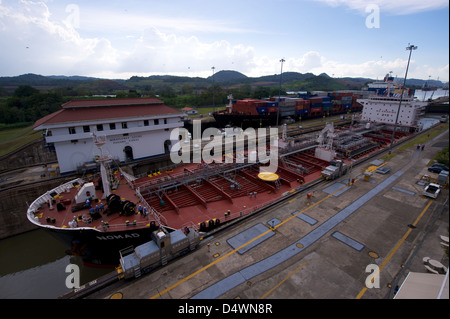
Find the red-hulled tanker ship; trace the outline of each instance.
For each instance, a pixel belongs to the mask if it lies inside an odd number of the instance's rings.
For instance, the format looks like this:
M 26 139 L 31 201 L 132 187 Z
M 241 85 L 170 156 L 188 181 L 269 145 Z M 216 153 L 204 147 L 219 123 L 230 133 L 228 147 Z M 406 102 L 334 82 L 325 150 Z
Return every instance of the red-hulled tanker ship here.
M 98 158 L 102 168 L 99 176 L 95 175 L 87 178 L 78 178 L 44 193 L 31 204 L 27 212 L 28 219 L 37 226 L 42 227 L 67 245 L 69 254 L 81 256 L 84 264 L 102 266 L 116 266 L 119 261 L 119 251 L 130 246 L 135 247 L 151 240 L 153 231 L 163 228 L 169 232 L 181 229 L 189 229 L 201 232 L 207 232 L 219 226 L 265 207 L 290 194 L 300 187 L 320 178 L 322 170 L 329 165 L 331 161 L 321 159 L 316 156 L 315 149 L 319 148 L 317 134 L 292 140 L 278 151 L 278 166 L 273 178 L 267 179 L 260 175 L 261 162 L 248 162 L 249 151 L 245 151 L 244 157 L 247 161 L 237 162 L 235 155 L 233 163 L 226 164 L 224 160 L 218 163 L 181 163 L 140 178 L 133 177 L 120 168 L 114 168 L 110 159 Z M 365 141 L 364 147 L 341 147 L 336 154 L 345 161 L 349 155 L 354 159 L 381 148 L 389 140 L 391 132 L 376 131 L 377 140 L 373 139 L 367 144 L 367 137 L 356 137 Z M 408 134 L 398 131 L 395 138 L 401 138 Z

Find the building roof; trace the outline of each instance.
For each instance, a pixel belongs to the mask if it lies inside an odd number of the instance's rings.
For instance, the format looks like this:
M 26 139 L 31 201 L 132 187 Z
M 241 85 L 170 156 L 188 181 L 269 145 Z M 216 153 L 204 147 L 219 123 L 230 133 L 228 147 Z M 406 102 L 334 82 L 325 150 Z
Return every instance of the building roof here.
M 141 105 L 148 105 L 161 104 L 165 103 L 161 100 L 156 98 L 108 98 L 104 99 L 94 99 L 72 100 L 63 104 L 61 108 L 79 108 L 96 107 L 118 106 Z
M 62 105 L 62 109 L 48 115 L 35 122 L 33 129 L 43 125 L 63 123 L 71 123 L 89 121 L 113 119 L 123 119 L 135 117 L 161 116 L 168 115 L 183 115 L 181 112 L 171 107 L 164 105 L 162 100 L 154 98 L 132 98 L 116 99 L 108 98 L 106 99 L 78 100 L 70 101 Z

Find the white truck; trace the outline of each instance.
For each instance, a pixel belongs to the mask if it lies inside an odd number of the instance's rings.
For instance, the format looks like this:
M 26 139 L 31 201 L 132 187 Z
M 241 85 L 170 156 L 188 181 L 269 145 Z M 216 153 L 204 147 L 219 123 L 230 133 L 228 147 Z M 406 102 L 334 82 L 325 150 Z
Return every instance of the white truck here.
M 433 198 L 437 198 L 438 194 L 440 193 L 441 187 L 439 184 L 432 183 L 428 183 L 430 184 L 426 185 L 423 191 L 423 195 L 429 197 Z

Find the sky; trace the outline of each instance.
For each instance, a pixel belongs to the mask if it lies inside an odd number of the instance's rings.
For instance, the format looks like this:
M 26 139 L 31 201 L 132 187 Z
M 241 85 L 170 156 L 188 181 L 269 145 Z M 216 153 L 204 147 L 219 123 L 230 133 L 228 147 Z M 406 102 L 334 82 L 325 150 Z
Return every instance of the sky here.
M 167 75 L 207 77 L 221 70 L 234 70 L 251 77 L 278 74 L 282 71 L 319 74 L 324 73 L 334 77 L 364 77 L 381 80 L 388 71 L 400 78 L 404 77 L 410 52 L 411 56 L 408 78 L 431 79 L 449 82 L 449 0 L 193 0 L 137 1 L 67 0 L 0 0 L 0 76 L 15 76 L 28 73 L 47 75 L 77 75 L 126 80 L 132 76 Z M 417 46 L 416 50 L 406 51 L 409 44 Z

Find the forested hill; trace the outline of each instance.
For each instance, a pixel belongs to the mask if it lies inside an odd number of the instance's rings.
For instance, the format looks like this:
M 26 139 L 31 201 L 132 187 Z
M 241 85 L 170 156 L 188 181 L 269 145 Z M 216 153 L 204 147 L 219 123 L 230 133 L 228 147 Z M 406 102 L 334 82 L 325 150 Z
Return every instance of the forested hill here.
M 279 95 L 280 89 L 280 74 L 257 77 L 249 77 L 239 72 L 228 70 L 222 70 L 206 78 L 181 76 L 159 75 L 145 77 L 134 76 L 126 80 L 103 79 L 79 76 L 45 76 L 34 74 L 27 74 L 11 77 L 0 77 L 0 123 L 12 124 L 20 122 L 31 123 L 48 114 L 60 109 L 61 105 L 70 99 L 91 98 L 96 95 L 122 97 L 156 96 L 162 99 L 165 104 L 176 108 L 221 105 L 228 103 L 227 97 L 232 94 L 235 99 L 250 98 L 261 98 Z M 333 78 L 324 73 L 317 76 L 311 73 L 283 72 L 281 80 L 282 94 L 287 91 L 344 90 L 358 90 L 374 80 L 365 78 Z M 420 88 L 426 81 L 410 79 L 411 83 L 417 84 L 416 88 Z M 428 84 L 432 86 L 443 87 L 441 82 L 435 81 Z
M 184 85 L 199 90 L 205 89 L 213 84 L 213 75 L 206 78 L 179 76 L 159 75 L 144 77 L 134 76 L 126 80 L 120 79 L 103 79 L 81 76 L 45 76 L 34 74 L 26 74 L 12 77 L 0 77 L 0 96 L 11 96 L 16 88 L 22 85 L 32 86 L 44 93 L 56 89 L 82 92 L 77 95 L 92 94 L 110 94 L 122 90 L 144 90 L 157 92 L 166 86 L 170 86 L 174 92 L 180 91 Z M 282 85 L 294 90 L 308 90 L 359 89 L 367 83 L 374 79 L 362 78 L 332 78 L 324 73 L 317 76 L 311 73 L 285 72 L 282 75 Z M 279 85 L 280 81 L 280 74 L 257 77 L 249 77 L 239 72 L 230 70 L 224 70 L 214 73 L 214 84 L 223 87 L 237 87 L 241 85 L 249 84 L 253 87 L 262 86 L 269 87 Z M 419 88 L 425 84 L 426 80 L 408 79 L 407 85 Z M 442 87 L 445 83 L 431 80 L 428 84 L 432 86 Z M 319 86 L 315 88 L 309 87 L 311 82 Z M 305 83 L 309 88 L 302 87 Z M 330 83 L 332 87 L 326 88 Z

